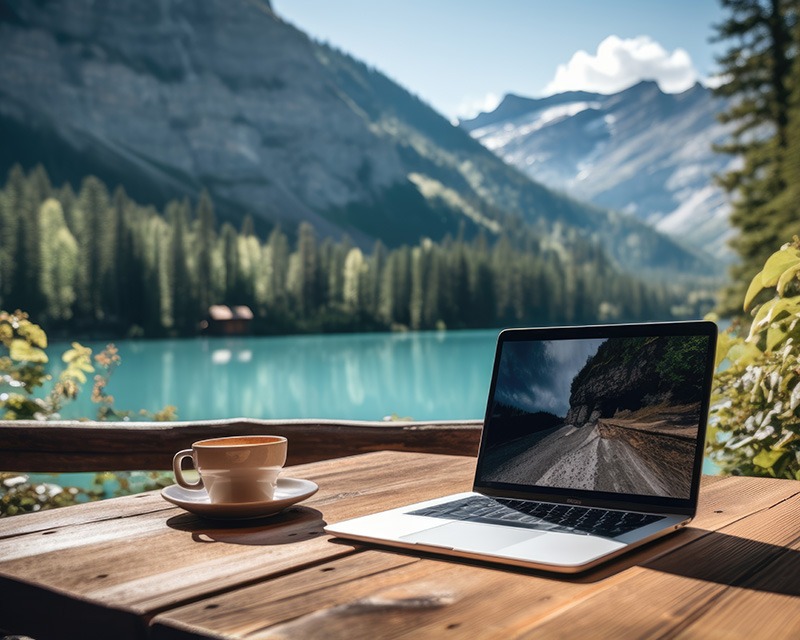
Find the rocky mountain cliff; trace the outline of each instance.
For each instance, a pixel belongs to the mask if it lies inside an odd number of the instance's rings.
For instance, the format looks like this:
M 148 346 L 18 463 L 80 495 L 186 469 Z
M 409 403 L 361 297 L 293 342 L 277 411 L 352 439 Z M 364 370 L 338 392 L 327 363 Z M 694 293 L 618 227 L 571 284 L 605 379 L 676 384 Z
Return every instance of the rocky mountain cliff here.
M 310 38 L 281 20 L 264 0 L 67 0 L 63 2 L 0 0 L 0 171 L 17 161 L 28 167 L 41 161 L 54 181 L 69 180 L 76 184 L 87 174 L 95 174 L 110 184 L 122 184 L 135 199 L 156 204 L 185 195 L 195 199 L 201 188 L 208 188 L 222 217 L 236 222 L 249 212 L 263 231 L 280 222 L 289 232 L 305 219 L 323 236 L 348 235 L 365 248 L 378 238 L 390 245 L 417 241 L 422 235 L 437 239 L 464 226 L 467 233 L 499 234 L 513 215 L 551 236 L 574 230 L 599 240 L 625 268 L 707 274 L 716 264 L 631 217 L 593 207 L 550 191 L 508 165 L 412 95 L 375 70 Z
M 537 181 L 598 205 L 629 213 L 665 232 L 676 236 L 723 259 L 730 259 L 731 255 L 726 243 L 730 236 L 728 221 L 729 206 L 721 189 L 714 184 L 713 175 L 727 170 L 731 158 L 714 152 L 711 146 L 726 139 L 730 128 L 717 123 L 716 116 L 724 107 L 724 103 L 699 84 L 680 94 L 664 94 L 655 82 L 644 82 L 612 95 L 570 91 L 537 100 L 508 94 L 495 111 L 460 124 L 487 147 Z
M 707 337 L 677 337 L 612 339 L 605 341 L 571 382 L 570 408 L 564 422 L 578 427 L 595 424 L 599 418 L 610 418 L 618 414 L 642 411 L 649 406 L 696 405 L 695 412 L 699 409 L 705 365 L 704 351 L 707 344 Z

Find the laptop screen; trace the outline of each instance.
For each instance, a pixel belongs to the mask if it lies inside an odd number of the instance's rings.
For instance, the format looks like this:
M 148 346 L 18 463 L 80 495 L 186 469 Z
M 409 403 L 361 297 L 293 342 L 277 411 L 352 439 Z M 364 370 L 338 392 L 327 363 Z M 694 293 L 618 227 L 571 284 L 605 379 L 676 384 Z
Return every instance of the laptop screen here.
M 709 323 L 686 323 L 706 327 L 699 335 L 673 334 L 682 324 L 636 325 L 634 330 L 593 331 L 528 330 L 508 331 L 500 338 L 476 476 L 476 485 L 587 497 L 598 494 L 612 500 L 636 496 L 682 502 L 693 498 L 703 444 L 715 340 L 708 329 Z

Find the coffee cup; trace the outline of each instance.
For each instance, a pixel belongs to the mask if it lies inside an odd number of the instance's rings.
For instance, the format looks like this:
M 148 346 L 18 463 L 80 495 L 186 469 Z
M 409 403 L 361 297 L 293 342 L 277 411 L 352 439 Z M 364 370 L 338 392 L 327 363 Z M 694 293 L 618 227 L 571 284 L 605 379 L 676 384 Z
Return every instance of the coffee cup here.
M 198 490 L 205 488 L 212 503 L 239 503 L 269 501 L 273 499 L 278 476 L 285 463 L 287 454 L 287 439 L 281 436 L 256 435 L 213 438 L 195 442 L 190 449 L 181 450 L 173 457 L 173 470 L 177 483 L 184 488 Z M 190 482 L 183 476 L 182 463 L 185 458 L 190 458 L 200 477 L 197 482 Z

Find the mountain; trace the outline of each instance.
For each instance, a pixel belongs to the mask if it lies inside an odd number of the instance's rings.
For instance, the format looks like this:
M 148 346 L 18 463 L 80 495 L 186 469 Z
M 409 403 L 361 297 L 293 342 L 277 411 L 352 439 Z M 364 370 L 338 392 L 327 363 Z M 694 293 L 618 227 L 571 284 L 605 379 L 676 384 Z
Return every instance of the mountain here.
M 279 18 L 264 0 L 69 0 L 62 2 L 0 0 L 0 159 L 0 170 L 17 161 L 28 167 L 41 161 L 54 181 L 78 182 L 87 174 L 96 174 L 108 184 L 122 184 L 135 199 L 158 205 L 176 196 L 196 199 L 201 188 L 209 189 L 221 217 L 237 222 L 250 212 L 262 232 L 279 223 L 291 232 L 302 221 L 310 221 L 321 236 L 347 235 L 364 248 L 378 239 L 391 246 L 457 232 L 498 234 L 520 220 L 553 238 L 577 233 L 598 240 L 625 268 L 707 274 L 716 267 L 708 259 L 630 217 L 585 204 L 547 189 L 508 165 L 411 94 L 374 69 L 310 38 Z
M 726 243 L 731 233 L 728 221 L 729 206 L 722 190 L 713 183 L 713 176 L 729 169 L 730 158 L 713 151 L 712 144 L 723 142 L 731 129 L 717 122 L 716 116 L 724 107 L 724 102 L 714 97 L 710 90 L 698 84 L 680 94 L 664 94 L 655 82 L 643 82 L 611 96 L 587 92 L 568 92 L 536 100 L 509 94 L 495 110 L 459 124 L 489 149 L 536 180 L 550 187 L 601 206 L 629 213 L 665 232 L 680 238 L 723 259 L 730 259 L 731 255 Z

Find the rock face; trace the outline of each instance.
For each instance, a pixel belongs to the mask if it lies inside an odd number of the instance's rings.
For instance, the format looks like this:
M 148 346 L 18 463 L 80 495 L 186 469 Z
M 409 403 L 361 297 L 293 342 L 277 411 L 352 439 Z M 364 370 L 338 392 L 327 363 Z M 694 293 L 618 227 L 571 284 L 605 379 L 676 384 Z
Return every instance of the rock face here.
M 467 234 L 500 232 L 511 214 L 548 234 L 573 230 L 598 238 L 623 267 L 708 273 L 715 265 L 635 220 L 589 206 L 557 194 L 531 181 L 386 77 L 354 59 L 316 42 L 281 20 L 264 0 L 66 0 L 62 2 L 0 1 L 0 171 L 19 161 L 28 168 L 41 161 L 56 184 L 67 179 L 75 184 L 91 173 L 111 185 L 122 184 L 136 200 L 162 205 L 166 200 L 186 195 L 195 200 L 202 188 L 208 188 L 222 217 L 236 222 L 249 212 L 262 232 L 279 222 L 291 232 L 301 221 L 310 221 L 322 237 L 348 235 L 364 248 L 379 238 L 389 246 L 457 232 L 463 224 Z
M 361 200 L 405 178 L 404 168 L 393 145 L 380 136 L 370 135 L 362 118 L 330 80 L 330 75 L 318 57 L 318 49 L 301 33 L 280 22 L 266 3 L 234 1 L 195 2 L 125 1 L 113 2 L 4 3 L 0 71 L 3 118 L 54 138 L 43 152 L 77 160 L 79 174 L 112 172 L 125 187 L 132 181 L 159 199 L 195 193 L 205 185 L 221 205 L 277 220 L 311 220 L 323 233 L 334 228 L 319 213 Z M 49 162 L 52 174 L 70 173 Z
M 571 385 L 570 408 L 565 419 L 566 424 L 578 427 L 595 425 L 599 420 L 620 416 L 643 415 L 656 408 L 658 413 L 665 414 L 668 407 L 684 407 L 696 404 L 699 411 L 704 365 L 702 338 L 677 338 L 630 338 L 622 340 L 610 340 L 604 343 L 576 376 Z
M 730 129 L 715 119 L 726 104 L 700 84 L 680 94 L 664 94 L 655 82 L 643 82 L 617 94 L 607 95 L 585 92 L 569 92 L 539 99 L 508 95 L 494 112 L 484 114 L 460 124 L 488 148 L 536 180 L 601 206 L 628 212 L 666 232 L 677 236 L 720 257 L 731 257 L 726 243 L 732 233 L 727 222 L 729 207 L 723 192 L 714 183 L 714 175 L 725 171 L 731 161 L 729 156 L 715 153 L 711 145 L 725 141 Z

